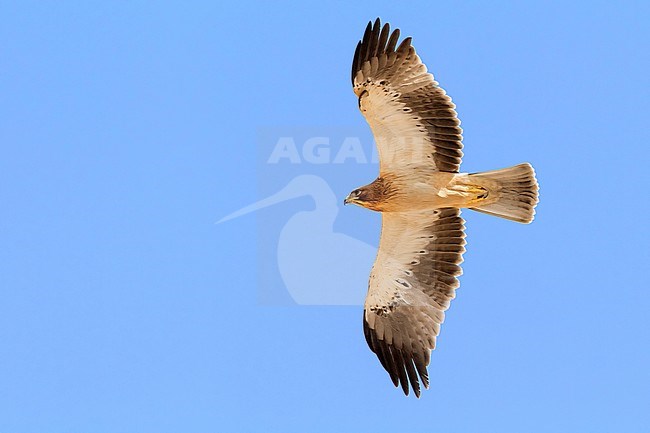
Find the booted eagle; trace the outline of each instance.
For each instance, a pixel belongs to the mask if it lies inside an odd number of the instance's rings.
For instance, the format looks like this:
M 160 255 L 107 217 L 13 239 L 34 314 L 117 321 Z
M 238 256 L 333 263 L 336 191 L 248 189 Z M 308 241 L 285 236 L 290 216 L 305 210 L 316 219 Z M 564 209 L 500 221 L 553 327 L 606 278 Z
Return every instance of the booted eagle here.
M 368 291 L 364 306 L 363 325 L 366 341 L 394 382 L 408 396 L 410 387 L 419 398 L 421 384 L 428 389 L 429 381 L 427 369 L 445 313 L 458 287 L 465 242 L 464 224 L 459 208 L 467 208 L 522 223 L 531 223 L 538 200 L 538 187 L 532 166 L 526 163 L 499 170 L 471 174 L 458 172 L 462 156 L 462 132 L 454 104 L 420 60 L 408 37 L 398 44 L 400 30 L 391 31 L 388 23 L 382 27 L 379 19 L 369 24 L 355 51 L 352 67 L 352 83 L 359 107 L 371 128 L 379 151 L 380 173 L 375 181 L 350 193 L 344 201 L 383 213 L 379 250 L 370 275 Z

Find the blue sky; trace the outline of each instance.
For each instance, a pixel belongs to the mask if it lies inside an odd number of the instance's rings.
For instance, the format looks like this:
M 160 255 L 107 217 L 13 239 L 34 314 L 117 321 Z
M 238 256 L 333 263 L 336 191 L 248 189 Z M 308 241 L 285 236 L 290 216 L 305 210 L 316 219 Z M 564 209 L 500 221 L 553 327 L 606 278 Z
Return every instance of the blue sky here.
M 0 2 L 0 204 L 0 432 L 427 431 L 462 432 L 642 432 L 650 423 L 650 360 L 648 268 L 649 56 L 648 5 L 641 2 L 420 3 L 409 7 L 395 2 L 290 3 L 144 2 Z M 529 227 L 466 211 L 468 245 L 460 291 L 449 312 L 429 368 L 433 387 L 419 400 L 404 397 L 392 384 L 363 339 L 360 306 L 298 305 L 288 296 L 272 254 L 284 224 L 295 214 L 315 207 L 308 197 L 300 197 L 218 225 L 215 221 L 282 188 L 293 175 L 310 174 L 325 178 L 338 200 L 376 175 L 377 165 L 354 163 L 268 167 L 269 129 L 303 138 L 305 130 L 339 137 L 355 130 L 365 144 L 369 133 L 350 88 L 349 69 L 354 48 L 368 20 L 379 16 L 412 37 L 420 55 L 456 104 L 465 134 L 464 171 L 481 171 L 530 160 L 537 170 L 542 192 L 536 221 Z M 380 218 L 364 209 L 341 207 L 333 225 L 336 232 L 376 246 Z M 349 281 L 365 281 L 369 268 L 349 265 Z

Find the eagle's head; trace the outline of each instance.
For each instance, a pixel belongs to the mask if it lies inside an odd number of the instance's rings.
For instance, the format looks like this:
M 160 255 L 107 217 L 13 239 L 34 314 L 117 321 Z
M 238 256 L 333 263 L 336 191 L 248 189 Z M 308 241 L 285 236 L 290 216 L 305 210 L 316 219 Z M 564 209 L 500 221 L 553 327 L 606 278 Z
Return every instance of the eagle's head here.
M 350 204 L 355 204 L 360 206 L 364 206 L 364 204 L 371 200 L 371 193 L 366 186 L 355 190 L 354 190 L 345 198 L 344 203 L 345 205 Z
M 373 210 L 382 210 L 382 205 L 387 195 L 386 183 L 383 179 L 379 178 L 372 183 L 354 190 L 344 199 L 344 204 L 354 204 Z

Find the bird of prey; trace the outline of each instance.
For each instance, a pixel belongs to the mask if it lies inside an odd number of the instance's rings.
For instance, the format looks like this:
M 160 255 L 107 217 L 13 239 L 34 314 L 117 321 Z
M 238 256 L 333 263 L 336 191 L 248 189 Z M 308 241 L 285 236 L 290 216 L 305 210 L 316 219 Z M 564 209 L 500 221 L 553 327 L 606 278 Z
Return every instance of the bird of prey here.
M 458 277 L 462 271 L 460 266 L 465 249 L 464 221 L 459 214 L 462 207 L 522 223 L 531 223 L 538 198 L 538 186 L 532 166 L 526 163 L 503 169 L 472 174 L 459 172 L 462 155 L 462 132 L 452 100 L 438 84 L 417 55 L 409 36 L 398 45 L 400 30 L 390 31 L 389 23 L 382 26 L 378 18 L 374 23 L 370 22 L 356 48 L 352 66 L 352 83 L 360 109 L 371 128 L 379 151 L 380 171 L 377 180 L 351 192 L 344 201 L 383 213 L 379 250 L 370 274 L 368 293 L 364 304 L 363 325 L 366 341 L 389 374 L 394 385 L 409 394 L 409 382 L 416 396 L 420 397 L 420 382 L 427 389 L 429 384 L 427 368 L 445 313 L 459 286 Z

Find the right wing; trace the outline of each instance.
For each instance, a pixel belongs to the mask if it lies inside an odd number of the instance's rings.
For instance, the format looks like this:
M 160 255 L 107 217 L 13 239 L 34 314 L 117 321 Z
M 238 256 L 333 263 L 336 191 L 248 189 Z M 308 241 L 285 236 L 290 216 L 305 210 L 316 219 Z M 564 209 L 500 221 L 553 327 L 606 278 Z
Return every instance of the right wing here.
M 409 381 L 416 396 L 420 395 L 420 379 L 426 389 L 429 384 L 427 368 L 444 315 L 459 284 L 457 277 L 462 273 L 460 265 L 465 247 L 464 222 L 457 208 L 443 208 L 442 209 L 414 212 L 387 212 L 382 214 L 382 233 L 377 257 L 370 276 L 369 288 L 364 307 L 364 332 L 367 343 L 389 374 L 395 386 L 401 385 L 405 394 L 409 395 Z

